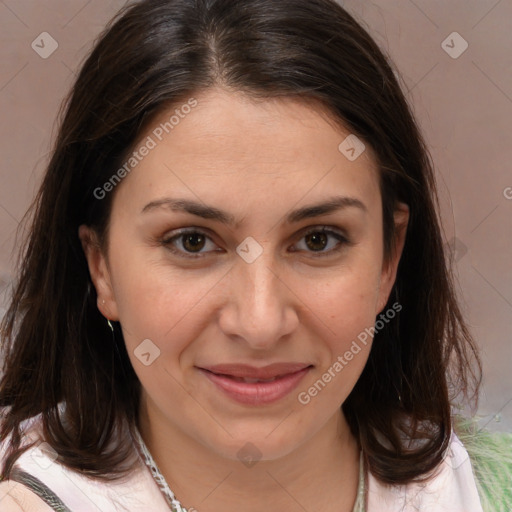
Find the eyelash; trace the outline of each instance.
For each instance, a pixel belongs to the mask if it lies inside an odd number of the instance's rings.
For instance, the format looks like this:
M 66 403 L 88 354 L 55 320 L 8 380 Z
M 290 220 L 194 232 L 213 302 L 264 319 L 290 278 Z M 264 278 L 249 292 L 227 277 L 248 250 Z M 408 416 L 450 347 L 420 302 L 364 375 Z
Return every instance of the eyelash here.
M 215 251 L 208 251 L 205 253 L 192 253 L 177 249 L 172 245 L 174 241 L 179 239 L 184 236 L 192 234 L 198 234 L 203 236 L 209 240 L 211 239 L 206 232 L 200 229 L 193 229 L 187 228 L 174 233 L 172 236 L 167 236 L 160 240 L 159 243 L 165 247 L 173 253 L 186 258 L 193 259 L 197 259 L 205 257 L 204 255 Z M 324 226 L 320 228 L 317 227 L 313 228 L 302 234 L 300 240 L 312 234 L 322 233 L 336 238 L 340 242 L 334 248 L 327 251 L 308 251 L 316 258 L 329 256 L 342 250 L 344 246 L 348 246 L 352 245 L 351 241 L 345 236 L 339 232 Z

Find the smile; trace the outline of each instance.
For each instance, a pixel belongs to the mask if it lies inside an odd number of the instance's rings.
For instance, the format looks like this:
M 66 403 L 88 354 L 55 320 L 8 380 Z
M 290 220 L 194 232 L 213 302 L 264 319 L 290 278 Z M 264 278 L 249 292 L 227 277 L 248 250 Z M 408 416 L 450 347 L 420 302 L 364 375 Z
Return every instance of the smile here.
M 247 405 L 264 405 L 273 403 L 285 397 L 295 389 L 312 367 L 311 365 L 296 365 L 273 365 L 261 369 L 257 369 L 246 366 L 214 367 L 210 369 L 198 368 L 205 377 L 215 386 L 216 390 L 220 391 L 234 401 Z M 231 373 L 222 373 L 220 369 Z

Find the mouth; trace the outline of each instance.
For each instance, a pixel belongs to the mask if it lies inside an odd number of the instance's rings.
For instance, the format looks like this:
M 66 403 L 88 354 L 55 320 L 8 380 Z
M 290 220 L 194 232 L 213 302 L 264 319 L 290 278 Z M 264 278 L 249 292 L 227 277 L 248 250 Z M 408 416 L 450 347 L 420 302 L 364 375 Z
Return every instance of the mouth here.
M 300 363 L 276 363 L 262 368 L 258 368 L 247 365 L 217 365 L 206 368 L 197 368 L 214 384 L 216 389 L 221 391 L 231 399 L 247 405 L 261 405 L 273 403 L 285 397 L 294 389 L 313 366 Z

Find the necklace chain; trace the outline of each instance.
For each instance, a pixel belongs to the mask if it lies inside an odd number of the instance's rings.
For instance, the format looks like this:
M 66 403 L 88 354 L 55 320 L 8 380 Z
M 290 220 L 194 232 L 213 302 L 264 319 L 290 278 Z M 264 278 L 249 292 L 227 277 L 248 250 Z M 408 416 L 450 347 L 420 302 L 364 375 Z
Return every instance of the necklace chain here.
M 135 430 L 136 440 L 140 452 L 144 459 L 145 464 L 149 467 L 153 478 L 164 496 L 172 512 L 188 512 L 186 508 L 183 507 L 170 488 L 150 453 L 141 436 L 137 428 Z
M 172 512 L 192 512 L 196 510 L 193 508 L 189 511 L 183 507 L 170 488 L 149 451 L 140 434 L 139 430 L 135 427 L 136 444 L 143 458 L 145 463 L 148 467 L 154 480 L 163 494 Z M 364 473 L 362 451 L 360 452 L 360 465 L 358 491 L 356 501 L 353 512 L 365 512 L 365 477 Z

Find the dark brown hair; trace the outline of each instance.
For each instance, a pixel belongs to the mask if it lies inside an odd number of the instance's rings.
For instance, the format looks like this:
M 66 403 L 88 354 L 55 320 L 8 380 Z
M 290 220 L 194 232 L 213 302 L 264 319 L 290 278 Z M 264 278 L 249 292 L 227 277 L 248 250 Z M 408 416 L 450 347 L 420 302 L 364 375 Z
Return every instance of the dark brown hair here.
M 262 99 L 288 97 L 318 102 L 337 120 L 373 148 L 380 168 L 385 256 L 392 254 L 394 237 L 393 212 L 398 200 L 411 207 L 407 236 L 395 284 L 387 306 L 397 302 L 403 307 L 397 317 L 377 332 L 366 368 L 342 408 L 374 475 L 385 483 L 403 483 L 423 478 L 439 464 L 448 445 L 452 424 L 450 401 L 457 392 L 476 397 L 481 369 L 476 349 L 459 310 L 441 234 L 433 168 L 426 146 L 387 58 L 360 24 L 333 0 L 145 0 L 125 7 L 106 29 L 85 62 L 62 111 L 60 128 L 44 179 L 33 206 L 31 231 L 22 249 L 17 282 L 2 327 L 6 371 L 0 385 L 0 406 L 6 407 L 0 437 L 13 436 L 1 476 L 7 477 L 20 452 L 20 422 L 41 412 L 45 439 L 56 451 L 62 464 L 94 477 L 113 478 L 119 476 L 131 448 L 117 440 L 116 432 L 125 423 L 135 425 L 141 388 L 126 352 L 119 324 L 115 324 L 116 342 L 96 306 L 96 295 L 77 233 L 80 224 L 93 227 L 105 243 L 113 192 L 99 201 L 92 192 L 111 178 L 153 117 L 181 100 L 217 84 Z M 65 414 L 57 405 L 66 402 Z

